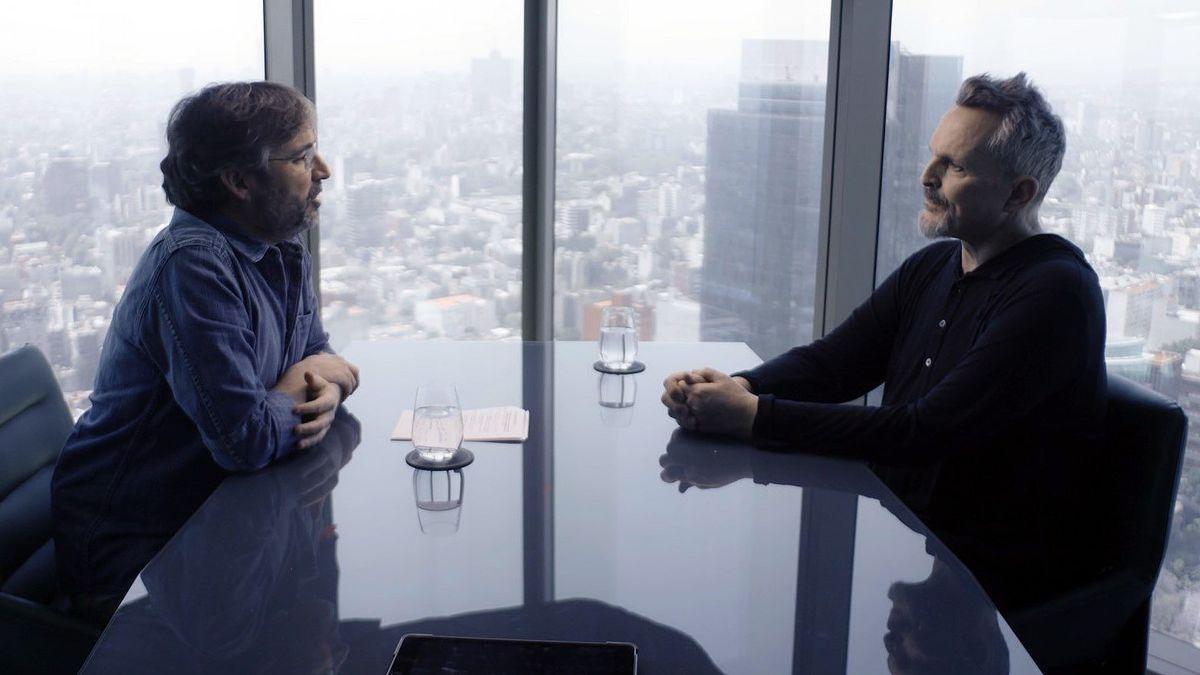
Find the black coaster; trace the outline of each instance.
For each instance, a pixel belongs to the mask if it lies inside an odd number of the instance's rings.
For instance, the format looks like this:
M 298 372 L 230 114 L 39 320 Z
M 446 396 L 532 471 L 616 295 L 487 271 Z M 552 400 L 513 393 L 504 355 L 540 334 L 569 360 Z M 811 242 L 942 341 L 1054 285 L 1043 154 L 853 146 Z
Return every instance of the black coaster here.
M 418 469 L 433 471 L 446 471 L 463 468 L 472 463 L 475 458 L 472 452 L 464 448 L 460 448 L 446 461 L 432 461 L 422 458 L 416 449 L 406 455 L 406 462 L 411 466 Z
M 599 372 L 613 374 L 632 374 L 644 371 L 646 368 L 645 364 L 639 361 L 633 361 L 629 368 L 623 370 L 608 368 L 601 361 L 597 361 L 593 364 L 593 368 Z

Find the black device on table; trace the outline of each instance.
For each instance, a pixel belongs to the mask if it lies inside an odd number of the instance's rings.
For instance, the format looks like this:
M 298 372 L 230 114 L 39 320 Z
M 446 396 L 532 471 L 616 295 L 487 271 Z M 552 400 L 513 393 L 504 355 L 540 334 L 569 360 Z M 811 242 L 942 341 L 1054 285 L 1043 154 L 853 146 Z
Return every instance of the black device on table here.
M 410 634 L 402 637 L 394 655 L 388 675 L 417 675 L 447 672 L 472 674 L 535 673 L 570 673 L 578 675 L 635 675 L 637 671 L 637 647 L 631 643 L 615 642 L 574 642 L 437 636 L 425 634 Z

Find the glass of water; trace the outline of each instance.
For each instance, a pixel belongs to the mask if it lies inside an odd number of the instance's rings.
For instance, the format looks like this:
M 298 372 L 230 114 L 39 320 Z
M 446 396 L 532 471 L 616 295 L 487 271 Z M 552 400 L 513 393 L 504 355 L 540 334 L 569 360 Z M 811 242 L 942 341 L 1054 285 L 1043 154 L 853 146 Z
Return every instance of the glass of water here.
M 463 421 L 457 391 L 453 385 L 430 383 L 418 387 L 414 408 L 412 435 L 413 445 L 423 459 L 440 463 L 449 460 L 460 447 L 463 437 Z
M 637 355 L 637 316 L 632 307 L 616 306 L 603 308 L 601 319 L 600 334 L 600 361 L 604 367 L 613 370 L 627 370 L 632 367 Z

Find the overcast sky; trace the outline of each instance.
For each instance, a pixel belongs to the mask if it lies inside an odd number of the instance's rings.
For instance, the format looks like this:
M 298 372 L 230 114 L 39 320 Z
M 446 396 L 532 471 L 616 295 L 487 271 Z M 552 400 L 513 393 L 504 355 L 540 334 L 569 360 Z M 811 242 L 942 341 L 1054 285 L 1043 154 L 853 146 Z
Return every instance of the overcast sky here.
M 965 55 L 964 72 L 984 70 L 1007 73 L 1024 68 L 1041 82 L 1121 82 L 1128 71 L 1148 69 L 1196 83 L 1200 72 L 1200 9 L 1189 0 L 957 0 L 894 0 L 893 37 L 912 52 Z M 71 71 L 164 70 L 195 66 L 201 83 L 215 74 L 242 73 L 261 65 L 261 5 L 254 0 L 22 0 L 9 4 L 0 23 L 0 75 Z M 809 0 L 559 0 L 559 75 L 566 79 L 633 78 L 646 73 L 729 74 L 737 71 L 742 38 L 827 39 L 829 27 L 828 2 Z M 315 0 L 318 73 L 357 71 L 406 75 L 429 71 L 462 72 L 472 58 L 496 49 L 507 56 L 520 57 L 522 21 L 521 0 Z

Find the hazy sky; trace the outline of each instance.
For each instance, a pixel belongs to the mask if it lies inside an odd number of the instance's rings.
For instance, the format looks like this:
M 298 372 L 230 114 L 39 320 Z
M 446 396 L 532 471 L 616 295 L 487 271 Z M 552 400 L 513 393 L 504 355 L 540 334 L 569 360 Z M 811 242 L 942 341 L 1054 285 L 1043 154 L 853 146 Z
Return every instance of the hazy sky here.
M 964 72 L 987 69 L 1005 73 L 1024 68 L 1042 82 L 1120 82 L 1128 70 L 1148 69 L 1196 82 L 1200 68 L 1200 8 L 1191 0 L 960 0 L 894 0 L 893 37 L 915 53 L 965 54 Z M 261 64 L 261 4 L 255 0 L 35 0 L 21 0 L 6 7 L 0 27 L 0 75 L 36 74 L 51 71 L 171 70 L 194 66 L 202 82 L 210 72 L 241 72 Z M 736 72 L 742 38 L 826 39 L 829 28 L 829 3 L 815 0 L 560 0 L 559 69 L 564 78 L 632 77 L 678 73 L 724 75 Z M 520 58 L 523 2 L 514 0 L 315 0 L 318 72 L 367 71 L 408 74 L 430 71 L 464 71 L 473 57 L 495 49 L 510 57 Z

